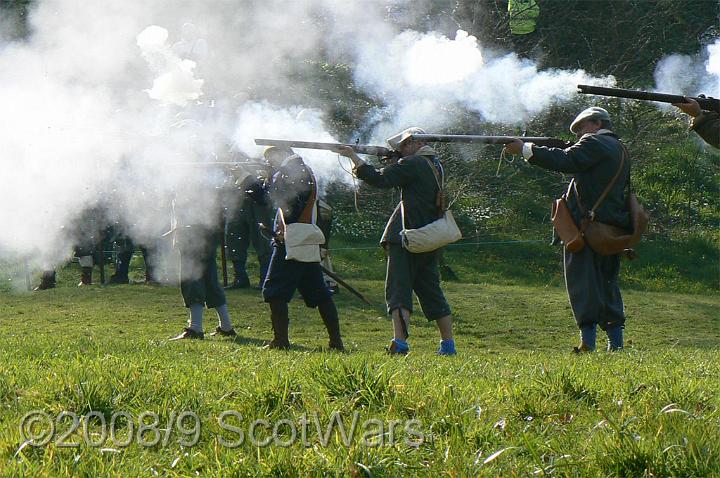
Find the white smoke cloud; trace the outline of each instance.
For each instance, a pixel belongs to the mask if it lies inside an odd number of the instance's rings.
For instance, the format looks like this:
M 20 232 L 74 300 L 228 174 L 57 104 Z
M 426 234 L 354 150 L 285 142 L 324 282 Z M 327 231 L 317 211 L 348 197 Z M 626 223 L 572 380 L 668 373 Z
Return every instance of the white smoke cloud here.
M 195 78 L 193 71 L 197 64 L 189 59 L 180 58 L 167 43 L 169 34 L 167 30 L 161 27 L 154 25 L 146 28 L 137 36 L 137 44 L 140 48 L 143 56 L 154 70 L 158 71 L 159 76 L 154 79 L 152 89 L 146 90 L 150 98 L 158 100 L 162 102 L 179 106 L 185 106 L 189 101 L 198 99 L 202 94 L 202 87 L 204 80 Z
M 307 88 L 302 79 L 288 77 L 307 58 L 318 58 L 328 38 L 320 27 L 322 10 L 347 20 L 361 8 L 323 1 L 233 2 L 121 1 L 37 0 L 30 17 L 32 36 L 22 41 L 0 44 L 0 101 L 6 114 L 0 115 L 0 174 L 5 184 L 0 190 L 0 257 L 29 257 L 32 269 L 48 268 L 66 261 L 78 239 L 78 221 L 89 208 L 102 208 L 109 221 L 119 221 L 133 238 L 147 244 L 169 229 L 169 204 L 172 198 L 181 204 L 185 223 L 207 225 L 217 223 L 221 177 L 210 168 L 186 165 L 214 159 L 232 143 L 235 131 L 250 130 L 253 103 L 243 104 L 263 91 L 283 93 L 271 98 L 292 105 L 292 95 Z M 266 137 L 285 130 L 306 139 L 335 141 L 323 125 L 319 111 L 275 107 L 275 115 L 266 119 Z M 349 178 L 330 154 L 305 155 L 320 179 Z M 371 14 L 380 1 L 363 4 L 366 19 L 377 21 Z
M 374 38 L 360 44 L 355 82 L 389 106 L 390 115 L 385 123 L 378 125 L 374 138 L 379 139 L 412 123 L 432 129 L 448 125 L 451 120 L 447 106 L 457 106 L 477 113 L 482 120 L 496 123 L 517 124 L 525 122 L 553 104 L 574 98 L 578 83 L 614 85 L 613 77 L 592 78 L 583 71 L 552 70 L 540 71 L 535 63 L 512 54 L 497 56 L 484 52 L 475 37 L 459 29 L 453 40 L 437 33 L 402 32 L 390 39 Z
M 335 143 L 339 142 L 332 134 L 327 131 L 323 121 L 323 115 L 321 111 L 315 109 L 299 107 L 280 108 L 266 101 L 245 103 L 238 111 L 237 120 L 237 127 L 233 136 L 236 148 L 251 157 L 261 158 L 264 146 L 255 145 L 254 138 L 322 142 Z M 296 150 L 310 167 L 318 179 L 319 186 L 322 191 L 327 183 L 333 181 L 341 181 L 352 185 L 351 176 L 338 165 L 338 155 L 328 151 L 303 149 Z M 349 161 L 342 157 L 341 161 L 345 164 Z
M 708 45 L 699 55 L 683 55 L 675 54 L 665 57 L 657 64 L 654 75 L 656 86 L 656 91 L 663 93 L 680 94 L 691 96 L 696 96 L 701 93 L 709 96 L 720 97 L 720 38 L 713 43 Z
M 350 2 L 327 0 L 227 1 L 127 0 L 86 1 L 78 0 L 37 0 L 30 17 L 32 36 L 20 42 L 0 44 L 0 103 L 5 114 L 0 115 L 0 174 L 5 184 L 0 190 L 0 256 L 31 257 L 35 268 L 62 264 L 72 253 L 77 219 L 89 208 L 102 205 L 111 220 L 118 220 L 137 241 L 150 242 L 169 229 L 169 199 L 183 200 L 186 223 L 213 225 L 221 199 L 218 172 L 184 163 L 214 160 L 232 144 L 254 158 L 262 152 L 252 141 L 257 137 L 335 142 L 339 140 L 328 127 L 321 106 L 328 100 L 312 80 L 296 73 L 309 61 L 331 61 L 351 65 L 355 73 L 354 87 L 384 103 L 367 115 L 375 143 L 412 124 L 434 131 L 452 126 L 458 108 L 474 112 L 483 120 L 513 124 L 524 122 L 554 103 L 574 97 L 576 83 L 613 83 L 611 78 L 589 78 L 583 71 L 539 70 L 536 64 L 512 54 L 502 55 L 483 49 L 475 38 L 459 30 L 453 39 L 433 32 L 398 31 L 395 20 L 386 18 L 389 4 L 401 7 L 392 12 L 417 11 L 419 3 L 407 0 Z M 350 181 L 334 153 L 300 150 L 323 184 L 333 180 Z M 717 71 L 717 60 L 707 67 Z
M 705 65 L 707 73 L 715 78 L 709 81 L 713 81 L 716 89 L 714 93 L 720 96 L 720 73 L 720 40 L 717 40 L 715 43 L 707 46 L 708 58 Z

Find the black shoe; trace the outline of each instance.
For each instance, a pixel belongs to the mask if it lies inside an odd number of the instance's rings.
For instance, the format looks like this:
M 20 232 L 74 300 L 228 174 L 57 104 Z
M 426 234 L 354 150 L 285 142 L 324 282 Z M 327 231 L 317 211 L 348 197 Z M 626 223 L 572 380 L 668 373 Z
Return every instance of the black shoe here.
M 123 284 L 129 284 L 129 279 L 127 275 L 125 275 L 113 274 L 110 278 L 108 282 L 108 284 L 112 285 Z
M 341 352 L 345 352 L 346 350 L 342 341 L 341 340 L 339 341 L 330 341 L 329 344 L 329 349 L 335 351 Z
M 585 343 L 581 343 L 581 345 L 576 347 L 573 347 L 573 353 L 576 354 L 581 354 L 593 352 L 593 350 L 588 347 Z
M 290 346 L 289 342 L 287 342 L 279 341 L 274 339 L 262 348 L 274 350 L 289 350 Z
M 241 280 L 236 279 L 229 285 L 223 288 L 227 290 L 238 289 L 243 289 L 250 288 L 250 284 L 249 279 Z
M 329 286 L 328 289 L 330 290 L 331 294 L 336 295 L 340 293 L 340 289 L 338 285 L 333 285 L 335 286 Z
M 33 289 L 35 291 L 45 290 L 57 287 L 56 286 L 55 272 L 49 272 L 45 271 L 42 275 L 40 284 Z
M 204 339 L 204 332 L 198 332 L 190 328 L 185 328 L 182 333 L 175 337 L 168 339 L 171 341 L 187 339 L 200 339 L 200 340 Z
M 82 267 L 81 270 L 81 282 L 77 284 L 79 286 L 92 285 L 92 267 Z
M 51 289 L 56 287 L 56 284 L 54 283 L 49 284 L 43 283 L 42 283 L 37 286 L 33 288 L 33 291 L 38 291 Z
M 214 332 L 212 332 L 208 335 L 213 336 L 215 336 L 220 335 L 218 336 L 232 337 L 236 337 L 237 335 L 236 331 L 232 328 L 228 331 L 223 330 L 220 326 L 217 326 Z

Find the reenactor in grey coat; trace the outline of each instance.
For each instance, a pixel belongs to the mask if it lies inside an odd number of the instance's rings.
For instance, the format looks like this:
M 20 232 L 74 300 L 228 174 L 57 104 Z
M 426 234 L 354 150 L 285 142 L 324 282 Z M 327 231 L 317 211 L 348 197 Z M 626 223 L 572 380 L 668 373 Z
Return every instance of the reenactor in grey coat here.
M 400 152 L 402 157 L 395 163 L 379 169 L 367 164 L 349 147 L 338 148 L 337 152 L 353 160 L 356 177 L 371 185 L 380 188 L 400 188 L 401 200 L 389 219 L 381 240 L 387 254 L 387 271 L 385 289 L 387 311 L 393 322 L 394 336 L 387 351 L 391 354 L 407 354 L 410 348 L 407 342 L 409 321 L 413 308 L 413 291 L 417 296 L 424 314 L 428 320 L 437 322 L 441 337 L 439 355 L 454 355 L 456 351 L 453 337 L 451 311 L 440 286 L 439 261 L 440 250 L 422 253 L 411 253 L 402 246 L 400 232 L 406 228 L 420 228 L 438 219 L 437 195 L 439 190 L 436 174 L 442 176 L 443 172 L 435 151 L 424 143 L 408 141 L 410 135 L 424 132 L 419 128 L 410 128 L 386 140 L 389 146 Z
M 609 114 L 603 108 L 593 107 L 580 112 L 569 128 L 577 136 L 578 142 L 566 149 L 543 147 L 517 140 L 506 146 L 508 154 L 522 154 L 528 163 L 546 169 L 574 175 L 577 191 L 569 195 L 568 205 L 577 225 L 583 220 L 583 211 L 590 211 L 619 169 L 625 150 L 617 135 L 612 132 Z M 564 250 L 564 267 L 566 287 L 574 316 L 581 333 L 581 345 L 574 349 L 578 352 L 594 351 L 596 344 L 596 329 L 599 325 L 608 335 L 608 350 L 623 349 L 623 331 L 625 324 L 624 306 L 618 283 L 620 264 L 620 255 L 604 256 L 596 253 L 587 243 L 583 249 L 575 253 Z M 595 220 L 625 229 L 631 229 L 631 219 L 626 204 L 625 191 L 629 180 L 630 168 L 629 158 L 625 158 L 619 178 L 595 212 Z

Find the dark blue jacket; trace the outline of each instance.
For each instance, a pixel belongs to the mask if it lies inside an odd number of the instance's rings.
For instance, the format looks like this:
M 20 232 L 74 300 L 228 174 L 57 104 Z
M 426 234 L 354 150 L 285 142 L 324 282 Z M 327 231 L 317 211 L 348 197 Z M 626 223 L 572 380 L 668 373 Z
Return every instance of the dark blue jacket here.
M 591 210 L 595 203 L 617 172 L 622 158 L 623 148 L 617 135 L 607 130 L 602 130 L 598 133 L 584 135 L 571 147 L 564 149 L 533 146 L 533 154 L 528 163 L 547 169 L 574 175 L 582 204 L 587 211 Z M 599 207 L 595 212 L 597 221 L 618 226 L 627 229 L 631 227 L 629 212 L 627 208 L 625 192 L 629 179 L 630 169 L 630 158 L 626 157 L 620 177 Z M 578 221 L 581 216 L 576 197 L 574 193 L 569 196 L 568 205 Z

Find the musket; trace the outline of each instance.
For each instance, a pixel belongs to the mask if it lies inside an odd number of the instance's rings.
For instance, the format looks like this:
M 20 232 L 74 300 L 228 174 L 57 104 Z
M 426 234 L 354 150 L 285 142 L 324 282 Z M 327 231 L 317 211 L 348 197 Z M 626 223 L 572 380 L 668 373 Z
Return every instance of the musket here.
M 382 146 L 335 143 L 312 142 L 289 140 L 261 139 L 255 139 L 256 145 L 281 147 L 288 148 L 310 149 L 334 151 L 339 147 L 343 146 L 352 148 L 356 153 L 360 154 L 399 159 L 400 155 L 399 152 Z
M 645 91 L 595 86 L 589 85 L 577 85 L 578 93 L 596 95 L 651 101 L 666 103 L 686 103 L 685 96 L 679 95 L 660 93 L 656 93 Z M 720 112 L 720 100 L 716 98 L 701 96 L 695 97 L 687 97 L 698 102 L 702 110 Z
M 531 142 L 539 146 L 566 148 L 575 143 L 555 138 L 547 137 L 504 136 L 463 135 L 439 134 L 414 134 L 409 137 L 410 140 L 420 142 L 434 142 L 457 143 L 484 144 L 508 144 L 517 139 L 527 142 Z
M 228 287 L 228 272 L 227 267 L 226 248 L 225 225 L 225 219 L 221 211 L 220 218 L 220 224 L 221 228 L 220 239 L 220 247 L 221 269 L 223 281 L 223 287 Z
M 225 162 L 221 161 L 211 161 L 207 162 L 203 161 L 191 161 L 187 162 L 172 162 L 171 165 L 184 166 L 196 166 L 200 167 L 211 166 L 219 166 L 231 168 L 251 168 L 264 169 L 269 167 L 267 163 L 261 162 L 235 162 L 229 161 Z
M 339 276 L 335 272 L 331 271 L 325 267 L 321 263 L 320 267 L 323 272 L 333 279 L 340 285 L 350 292 L 363 302 L 370 306 L 374 306 L 374 304 L 367 299 L 363 294 L 354 288 L 346 282 Z

